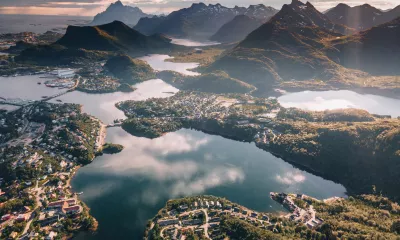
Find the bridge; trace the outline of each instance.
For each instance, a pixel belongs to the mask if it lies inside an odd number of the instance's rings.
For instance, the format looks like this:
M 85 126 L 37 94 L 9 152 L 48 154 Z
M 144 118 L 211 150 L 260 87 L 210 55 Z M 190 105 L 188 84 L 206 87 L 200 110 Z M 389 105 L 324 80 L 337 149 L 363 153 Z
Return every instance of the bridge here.
M 33 100 L 12 99 L 8 99 L 1 97 L 0 98 L 0 104 L 10 105 L 22 107 L 27 106 L 34 104 L 38 102 L 45 102 L 55 98 L 59 97 L 75 90 L 79 84 L 79 79 L 78 79 L 73 87 L 67 90 L 53 95 L 40 100 L 35 101 Z

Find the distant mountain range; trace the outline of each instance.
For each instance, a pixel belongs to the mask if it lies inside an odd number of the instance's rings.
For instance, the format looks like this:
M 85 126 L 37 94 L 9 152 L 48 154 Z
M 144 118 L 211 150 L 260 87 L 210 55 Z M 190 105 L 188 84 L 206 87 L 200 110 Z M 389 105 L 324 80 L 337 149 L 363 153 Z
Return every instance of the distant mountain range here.
M 342 35 L 354 32 L 354 30 L 339 24 L 334 24 L 324 15 L 315 9 L 313 5 L 308 2 L 305 4 L 297 0 L 293 0 L 292 4 L 286 5 L 269 21 L 251 33 L 233 49 L 228 52 L 207 68 L 205 72 L 224 71 L 232 77 L 256 86 L 261 91 L 269 89 L 274 85 L 282 81 L 319 79 L 326 80 L 337 78 L 348 68 L 358 69 L 371 73 L 375 73 L 379 70 L 380 74 L 400 73 L 398 67 L 393 66 L 399 63 L 400 49 L 399 33 L 400 26 L 397 20 L 358 34 L 348 36 Z
M 359 69 L 375 75 L 396 75 L 400 74 L 400 17 L 396 18 L 396 19 L 361 32 L 357 34 L 336 39 L 332 39 L 328 44 L 332 46 L 327 49 L 327 56 L 334 61 L 348 68 Z
M 225 24 L 212 36 L 211 36 L 210 40 L 223 43 L 235 42 L 243 40 L 247 35 L 262 25 L 266 20 L 256 18 L 245 15 L 238 15 L 231 21 Z
M 378 25 L 391 21 L 400 16 L 400 5 L 395 8 L 388 11 L 383 11 L 372 6 L 368 4 L 352 7 L 342 3 L 336 6 L 325 13 L 326 16 L 333 22 L 337 24 L 342 24 L 360 31 L 365 30 Z
M 213 35 L 226 23 L 232 20 L 239 15 L 245 15 L 257 18 L 264 19 L 272 16 L 278 11 L 272 8 L 261 5 L 253 5 L 248 8 L 240 7 L 228 8 L 221 5 L 222 4 L 208 5 L 201 3 L 197 3 L 189 7 L 173 12 L 165 17 L 154 17 L 154 19 L 142 18 L 134 28 L 146 34 L 150 34 L 159 33 L 168 35 L 173 37 L 197 39 L 208 39 Z
M 146 17 L 152 17 L 152 15 L 147 14 L 142 11 L 142 10 L 136 7 L 127 6 L 123 5 L 121 1 L 116 1 L 118 2 L 113 3 L 103 12 L 96 15 L 93 20 L 90 24 L 91 26 L 100 25 L 106 24 L 115 21 L 120 21 L 126 24 L 131 26 L 135 26 L 141 18 Z

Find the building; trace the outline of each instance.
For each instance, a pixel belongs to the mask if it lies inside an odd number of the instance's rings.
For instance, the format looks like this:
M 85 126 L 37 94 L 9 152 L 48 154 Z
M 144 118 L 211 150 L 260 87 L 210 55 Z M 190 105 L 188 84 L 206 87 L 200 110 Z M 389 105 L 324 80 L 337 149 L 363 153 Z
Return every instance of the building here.
M 186 226 L 199 225 L 202 223 L 202 220 L 198 219 L 193 219 L 191 220 L 186 220 L 182 221 L 182 225 Z
M 75 76 L 75 71 L 70 69 L 60 69 L 53 71 L 49 74 L 54 75 L 60 78 L 71 78 Z
M 159 220 L 158 223 L 159 226 L 165 226 L 174 225 L 179 223 L 179 219 L 175 218 L 173 219 L 171 219 Z
M 186 211 L 188 208 L 188 206 L 186 205 L 183 205 L 179 206 L 179 209 L 182 211 Z
M 57 233 L 52 231 L 48 234 L 49 235 L 45 237 L 45 240 L 53 240 L 57 235 Z
M 26 215 L 24 214 L 19 214 L 16 219 L 17 222 L 22 222 L 27 220 L 26 217 Z
M 81 212 L 82 208 L 82 207 L 78 205 L 74 205 L 76 206 L 68 207 L 62 209 L 64 213 L 69 214 L 76 214 Z
M 9 214 L 5 214 L 7 215 L 3 215 L 1 218 L 1 221 L 6 221 L 10 219 L 11 219 L 11 215 Z
M 63 200 L 62 201 L 58 201 L 49 203 L 47 208 L 52 209 L 60 209 L 65 208 L 69 206 L 67 202 Z

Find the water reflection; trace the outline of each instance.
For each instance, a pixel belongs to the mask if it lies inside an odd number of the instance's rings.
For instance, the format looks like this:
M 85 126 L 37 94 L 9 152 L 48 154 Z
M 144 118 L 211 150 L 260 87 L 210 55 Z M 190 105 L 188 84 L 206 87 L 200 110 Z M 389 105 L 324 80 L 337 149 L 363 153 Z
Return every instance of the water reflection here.
M 56 103 L 56 100 L 62 100 L 63 102 L 81 104 L 83 105 L 83 111 L 100 119 L 105 123 L 112 123 L 114 119 L 124 119 L 125 117 L 124 113 L 115 107 L 115 103 L 127 100 L 144 100 L 153 97 L 161 98 L 171 96 L 171 93 L 175 93 L 179 90 L 175 88 L 159 79 L 155 79 L 134 85 L 138 89 L 130 93 L 119 92 L 102 94 L 92 94 L 76 91 L 67 94 L 50 101 Z
M 40 78 L 44 75 L 27 75 L 29 76 L 7 77 L 0 77 L 0 97 L 7 98 L 19 98 L 28 100 L 39 100 L 43 96 L 49 96 L 54 95 L 63 91 L 66 91 L 64 90 L 56 88 L 48 88 L 43 84 L 39 85 L 38 82 L 43 83 L 47 80 L 50 80 L 45 78 Z
M 210 194 L 225 197 L 254 209 L 262 211 L 279 211 L 283 209 L 269 198 L 270 191 L 300 192 L 322 198 L 334 196 L 344 196 L 345 190 L 342 186 L 305 172 L 299 170 L 266 152 L 257 148 L 252 144 L 238 142 L 190 130 L 181 130 L 153 140 L 135 137 L 128 134 L 119 128 L 113 128 L 108 131 L 107 141 L 122 144 L 126 148 L 118 155 L 105 155 L 98 158 L 91 164 L 81 169 L 73 180 L 74 191 L 85 192 L 81 197 L 92 210 L 92 214 L 98 219 L 101 227 L 95 239 L 125 238 L 140 239 L 147 220 L 155 215 L 168 199 L 184 196 L 202 194 Z
M 278 98 L 279 102 L 285 107 L 293 107 L 317 111 L 345 108 L 355 108 L 364 109 L 372 113 L 377 114 L 390 115 L 394 117 L 400 116 L 400 100 L 379 96 L 367 94 L 363 95 L 351 91 L 343 90 L 338 91 L 319 91 L 321 92 L 307 91 L 294 93 L 290 93 Z
M 198 41 L 187 39 L 170 38 L 172 39 L 171 43 L 178 45 L 181 45 L 191 47 L 195 47 L 210 46 L 217 45 L 221 44 L 219 42 L 209 41 Z
M 139 58 L 140 59 L 147 62 L 153 69 L 160 71 L 169 70 L 178 72 L 187 75 L 193 76 L 200 75 L 200 73 L 194 72 L 187 69 L 192 69 L 197 67 L 200 65 L 197 63 L 183 63 L 167 62 L 164 60 L 169 59 L 173 57 L 166 55 L 154 54 L 153 54 Z

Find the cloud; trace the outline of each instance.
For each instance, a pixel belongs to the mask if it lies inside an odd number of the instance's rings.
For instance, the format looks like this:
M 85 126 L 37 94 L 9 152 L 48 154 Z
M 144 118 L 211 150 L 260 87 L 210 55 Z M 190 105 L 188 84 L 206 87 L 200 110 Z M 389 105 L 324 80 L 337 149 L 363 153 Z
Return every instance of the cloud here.
M 223 184 L 230 183 L 241 182 L 244 180 L 245 176 L 242 170 L 237 168 L 216 168 L 202 176 L 190 181 L 179 181 L 173 185 L 170 191 L 170 197 L 177 197 L 183 195 L 189 195 L 200 194 L 204 192 L 208 189 L 223 185 Z
M 90 16 L 94 15 L 99 12 L 104 11 L 109 4 L 116 0 L 31 0 L 1 0 L 0 7 L 0 13 L 6 13 L 11 11 L 14 13 L 26 14 L 27 11 L 32 14 L 48 14 L 49 12 L 53 14 L 83 15 Z M 199 2 L 198 0 L 123 0 L 122 2 L 127 5 L 136 6 L 149 13 L 165 13 L 180 9 L 180 8 L 189 7 L 192 3 Z M 246 7 L 252 4 L 260 4 L 260 3 L 280 9 L 283 4 L 287 4 L 291 2 L 291 0 L 211 0 L 205 0 L 204 3 L 209 4 L 213 4 L 220 3 L 225 6 L 232 7 L 236 5 Z M 345 2 L 352 6 L 367 3 L 379 8 L 386 9 L 395 7 L 398 3 L 398 0 L 350 0 Z M 339 0 L 312 0 L 311 3 L 315 5 L 318 9 L 322 11 L 333 7 L 343 1 Z
M 279 173 L 276 177 L 276 180 L 281 183 L 288 185 L 296 184 L 297 183 L 301 183 L 305 181 L 306 179 L 306 177 L 304 175 L 297 171 L 290 171 L 292 172 L 288 172 L 283 175 L 279 175 Z

